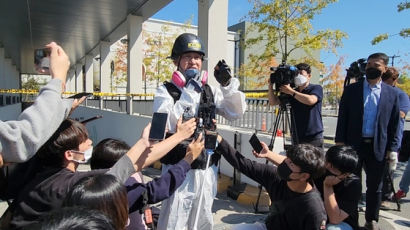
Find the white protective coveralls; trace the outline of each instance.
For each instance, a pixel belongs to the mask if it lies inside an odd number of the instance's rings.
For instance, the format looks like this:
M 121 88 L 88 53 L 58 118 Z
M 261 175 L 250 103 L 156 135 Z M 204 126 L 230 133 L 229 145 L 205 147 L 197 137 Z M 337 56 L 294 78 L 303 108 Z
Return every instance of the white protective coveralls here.
M 201 187 L 204 186 L 202 205 L 198 222 L 197 229 L 206 230 L 213 228 L 212 204 L 217 192 L 217 167 L 214 165 L 205 170 L 199 169 L 192 169 L 187 173 L 185 181 L 175 192 L 171 197 L 163 201 L 159 218 L 157 229 L 162 230 L 166 229 L 171 230 L 193 229 L 194 222 L 198 204 Z M 185 108 L 190 107 L 190 111 L 195 111 L 197 116 L 201 93 L 189 87 L 185 87 L 181 88 L 177 86 L 181 91 L 180 99 L 174 103 L 174 100 L 168 92 L 165 86 L 161 85 L 155 92 L 153 111 L 158 112 L 168 113 L 168 121 L 167 126 L 170 132 L 175 134 L 177 121 L 183 114 Z M 238 90 L 240 84 L 238 79 L 231 77 L 231 82 L 225 87 L 220 86 L 219 88 L 211 87 L 214 96 L 214 100 L 216 108 L 216 114 L 221 115 L 227 119 L 232 120 L 239 118 L 243 115 L 246 109 L 245 95 Z M 162 164 L 162 169 L 164 173 L 170 166 Z

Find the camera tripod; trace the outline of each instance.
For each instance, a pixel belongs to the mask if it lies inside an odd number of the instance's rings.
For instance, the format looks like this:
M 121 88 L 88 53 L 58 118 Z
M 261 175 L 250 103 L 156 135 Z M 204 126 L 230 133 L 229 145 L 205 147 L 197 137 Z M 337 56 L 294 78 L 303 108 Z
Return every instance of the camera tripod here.
M 268 147 L 271 152 L 275 142 L 278 129 L 282 124 L 283 138 L 284 147 L 285 151 L 288 147 L 285 145 L 286 139 L 285 135 L 288 127 L 289 127 L 291 144 L 292 145 L 298 144 L 298 139 L 295 120 L 292 109 L 290 105 L 287 101 L 289 101 L 282 95 L 279 96 L 281 103 L 280 101 L 279 111 L 275 119 L 270 143 Z M 258 210 L 262 189 L 262 185 L 259 185 L 259 190 L 257 199 L 256 203 L 254 207 L 255 213 L 262 213 Z M 266 160 L 265 164 L 268 164 L 268 160 Z

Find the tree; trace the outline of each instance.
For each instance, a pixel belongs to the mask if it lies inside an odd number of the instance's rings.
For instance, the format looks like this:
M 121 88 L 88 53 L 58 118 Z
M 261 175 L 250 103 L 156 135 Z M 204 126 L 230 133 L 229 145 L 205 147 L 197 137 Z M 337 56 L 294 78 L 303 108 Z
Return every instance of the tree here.
M 157 80 L 157 85 L 166 80 L 169 80 L 172 74 L 173 68 L 172 60 L 166 57 L 170 56 L 170 50 L 172 49 L 173 43 L 178 34 L 171 34 L 169 25 L 162 25 L 160 33 L 149 32 L 144 30 L 143 35 L 144 42 L 146 45 L 144 52 L 145 56 L 143 62 L 146 67 L 145 78 L 144 80 L 153 81 Z
M 111 90 L 112 92 L 116 91 L 118 86 L 123 86 L 127 81 L 127 52 L 128 44 L 127 42 L 123 42 L 123 40 L 121 40 L 116 42 L 117 47 L 115 51 L 114 50 L 115 54 L 113 62 L 111 77 Z
M 344 57 L 340 57 L 338 61 L 335 65 L 331 65 L 330 68 L 330 73 L 326 76 L 323 77 L 320 81 L 323 86 L 324 94 L 324 104 L 329 104 L 335 107 L 337 107 L 343 92 L 344 80 L 345 78 L 342 72 L 344 71 L 343 67 L 344 61 Z
M 375 45 L 381 42 L 382 41 L 386 40 L 391 37 L 399 35 L 400 36 L 404 38 L 406 38 L 410 37 L 410 28 L 404 28 L 398 33 L 389 35 L 388 33 L 384 33 L 376 36 L 371 42 L 372 45 Z M 401 2 L 401 3 L 397 5 L 397 11 L 400 12 L 404 10 L 406 10 L 410 8 L 410 2 Z
M 153 81 L 157 81 L 157 86 L 164 81 L 170 79 L 175 68 L 172 61 L 169 57 L 175 40 L 177 36 L 184 32 L 191 27 L 192 23 L 192 18 L 185 23 L 183 27 L 175 31 L 171 30 L 169 25 L 161 25 L 161 31 L 157 33 L 151 32 L 144 30 L 143 35 L 144 42 L 146 45 L 144 51 L 145 56 L 143 62 L 146 68 L 146 75 L 144 80 Z
M 253 8 L 251 9 L 247 18 L 250 19 L 251 24 L 245 35 L 245 47 L 257 46 L 261 53 L 249 57 L 249 61 L 243 69 L 248 69 L 257 73 L 257 69 L 261 67 L 260 64 L 269 60 L 273 57 L 279 56 L 282 63 L 295 64 L 299 62 L 305 62 L 319 69 L 323 68 L 323 64 L 314 56 L 314 52 L 317 52 L 323 49 L 336 53 L 336 48 L 342 45 L 341 40 L 347 37 L 346 33 L 339 30 L 322 30 L 314 31 L 311 22 L 315 15 L 320 13 L 328 4 L 336 2 L 338 0 L 272 0 L 267 2 L 260 0 L 248 0 L 253 2 Z M 299 58 L 291 54 L 296 51 L 304 51 L 305 54 L 303 58 Z M 266 76 L 261 84 L 266 84 L 268 78 Z

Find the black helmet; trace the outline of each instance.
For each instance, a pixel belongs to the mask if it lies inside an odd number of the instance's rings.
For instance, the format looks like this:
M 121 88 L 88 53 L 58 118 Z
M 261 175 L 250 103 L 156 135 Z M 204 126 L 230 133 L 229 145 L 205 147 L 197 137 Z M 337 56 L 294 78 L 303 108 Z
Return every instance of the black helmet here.
M 201 54 L 205 57 L 205 53 L 203 47 L 202 42 L 199 37 L 193 34 L 189 33 L 184 33 L 180 35 L 176 38 L 176 39 L 173 46 L 172 51 L 170 58 L 174 60 L 175 60 L 180 56 L 185 53 L 190 52 L 196 52 Z

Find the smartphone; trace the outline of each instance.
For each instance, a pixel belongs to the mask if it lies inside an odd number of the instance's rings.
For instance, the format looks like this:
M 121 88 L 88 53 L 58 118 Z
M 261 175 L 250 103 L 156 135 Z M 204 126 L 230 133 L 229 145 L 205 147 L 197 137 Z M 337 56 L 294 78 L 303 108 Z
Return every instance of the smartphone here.
M 152 119 L 150 132 L 149 136 L 149 140 L 163 140 L 165 136 L 165 130 L 167 122 L 168 114 L 166 113 L 158 113 L 156 111 L 153 115 Z
M 214 149 L 216 148 L 217 136 L 217 132 L 213 131 L 211 131 L 207 130 L 205 133 L 205 149 L 215 150 Z
M 92 93 L 83 92 L 81 93 L 80 93 L 73 95 L 67 98 L 70 98 L 75 99 L 82 98 L 84 96 L 89 97 L 87 96 L 91 96 L 94 94 Z
M 36 70 L 40 73 L 45 73 L 49 72 L 50 63 L 50 59 L 51 49 L 49 48 L 44 48 L 42 49 L 36 49 L 34 52 L 34 63 L 36 67 Z
M 251 137 L 249 141 L 249 142 L 253 148 L 257 153 L 260 153 L 261 152 L 263 148 L 258 138 L 255 133 L 251 136 Z

